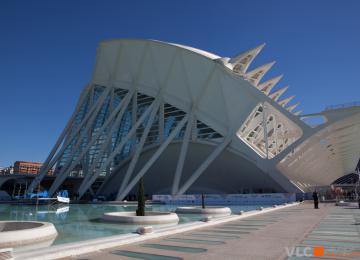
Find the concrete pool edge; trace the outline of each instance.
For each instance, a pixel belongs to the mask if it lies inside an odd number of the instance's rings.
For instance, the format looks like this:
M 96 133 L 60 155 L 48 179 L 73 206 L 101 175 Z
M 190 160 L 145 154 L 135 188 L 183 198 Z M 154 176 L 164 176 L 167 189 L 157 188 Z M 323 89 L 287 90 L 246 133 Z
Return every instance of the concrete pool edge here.
M 36 247 L 37 244 L 44 243 L 48 243 L 50 246 L 57 236 L 58 232 L 53 224 L 49 222 L 31 221 L 12 221 L 0 221 L 0 225 L 2 228 L 6 228 L 6 225 L 12 224 L 14 228 L 5 231 L 1 230 L 0 235 L 0 248 L 12 248 L 15 250 L 19 250 L 23 247 Z
M 108 212 L 103 214 L 101 220 L 105 222 L 121 223 L 130 224 L 145 225 L 168 224 L 176 224 L 179 222 L 179 218 L 177 214 L 172 212 L 167 212 L 153 211 L 145 212 L 145 216 L 137 216 L 136 212 L 132 211 L 128 212 Z
M 131 244 L 144 241 L 151 239 L 158 238 L 194 230 L 206 227 L 209 227 L 228 222 L 263 214 L 290 207 L 301 204 L 296 202 L 285 205 L 278 206 L 274 208 L 269 207 L 262 210 L 256 210 L 245 212 L 240 215 L 232 215 L 213 220 L 209 222 L 203 222 L 199 221 L 178 225 L 176 226 L 163 228 L 156 230 L 152 233 L 145 235 L 140 235 L 135 233 L 118 235 L 106 237 L 59 245 L 54 246 L 42 249 L 25 251 L 14 254 L 15 259 L 30 259 L 39 260 L 56 259 L 94 252 L 123 245 Z
M 230 208 L 229 207 L 211 206 L 204 208 L 203 208 L 199 206 L 183 206 L 181 207 L 177 207 L 175 211 L 175 213 L 182 214 L 194 214 L 213 215 L 222 215 L 227 216 L 231 215 L 232 212 Z

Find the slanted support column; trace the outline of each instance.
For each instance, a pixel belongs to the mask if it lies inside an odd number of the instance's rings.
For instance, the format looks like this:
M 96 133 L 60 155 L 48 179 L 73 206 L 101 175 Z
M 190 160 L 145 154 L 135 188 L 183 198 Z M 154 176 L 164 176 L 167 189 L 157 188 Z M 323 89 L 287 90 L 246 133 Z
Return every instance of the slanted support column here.
M 265 145 L 265 150 L 267 160 L 269 158 L 268 147 L 268 137 L 267 124 L 267 120 L 266 105 L 264 101 L 263 106 L 263 114 L 262 112 L 263 118 L 263 129 Z
M 195 141 L 193 142 L 197 141 L 197 135 L 198 131 L 197 126 L 197 122 L 196 115 L 193 115 L 192 129 L 192 133 L 191 137 L 192 141 Z
M 132 118 L 131 123 L 132 121 L 132 126 L 134 126 L 137 120 L 137 116 L 138 104 L 137 105 L 138 97 L 137 99 L 138 94 L 137 90 L 136 90 L 133 96 L 132 103 L 132 110 L 131 114 Z M 135 144 L 136 144 L 136 140 L 137 138 L 135 134 L 132 138 L 132 143 Z M 132 155 L 134 153 L 135 145 L 132 145 L 131 150 Z
M 169 66 L 169 70 L 166 78 L 163 83 L 159 82 L 160 89 L 157 97 L 154 101 L 146 110 L 135 123 L 135 121 L 137 118 L 137 105 L 133 107 L 133 111 L 132 115 L 135 120 L 133 120 L 132 128 L 131 129 L 126 136 L 121 142 L 108 157 L 107 159 L 101 166 L 91 177 L 84 186 L 79 189 L 80 198 L 84 194 L 87 189 L 96 179 L 102 170 L 109 165 L 117 154 L 121 151 L 123 147 L 129 139 L 133 136 L 137 129 L 140 125 L 146 118 L 152 110 L 159 106 L 161 100 L 162 104 L 162 97 L 164 89 L 166 88 L 170 73 L 173 68 L 174 61 L 177 54 L 175 53 L 172 59 L 171 65 Z M 137 95 L 137 83 L 139 79 L 140 74 L 144 65 L 144 61 L 145 53 L 144 51 L 142 58 L 141 64 L 137 73 L 133 85 L 134 90 L 135 88 L 135 95 Z M 136 148 L 138 150 L 132 151 L 136 154 L 138 151 L 140 153 L 142 149 Z M 137 158 L 133 159 L 133 163 L 135 167 Z M 130 178 L 131 176 L 131 172 L 134 170 L 130 168 L 129 171 Z M 163 111 L 160 112 L 160 117 L 164 115 Z M 150 46 L 146 45 L 145 50 Z M 164 121 L 160 119 L 160 124 Z M 142 135 L 146 141 L 146 136 Z M 151 126 L 150 124 L 149 129 L 150 131 Z M 108 176 L 112 175 L 110 173 Z
M 84 102 L 85 101 L 90 89 L 91 85 L 88 85 L 83 91 L 80 95 L 80 98 L 75 110 L 74 111 L 70 119 L 65 127 L 59 137 L 47 158 L 43 164 L 41 168 L 40 173 L 36 175 L 35 179 L 32 181 L 27 190 L 27 193 L 31 193 L 35 187 L 39 184 L 44 177 L 52 166 L 50 167 L 48 166 L 51 160 L 54 156 L 56 152 L 66 136 L 67 136 L 70 129 L 75 119 L 75 118 Z
M 162 99 L 161 101 L 159 113 L 159 143 L 162 143 L 164 139 L 164 103 Z
M 193 126 L 193 110 L 192 110 L 188 113 L 190 113 L 185 132 L 180 152 L 180 155 L 178 160 L 173 182 L 172 191 L 173 196 L 178 190 L 183 170 L 183 168 L 186 157 L 191 136 L 191 134 Z
M 146 126 L 140 140 L 139 144 L 136 146 L 134 155 L 129 165 L 121 185 L 119 190 L 118 193 L 120 193 L 124 190 L 126 185 L 127 185 L 130 178 L 134 170 L 139 157 L 141 153 L 146 140 L 150 130 L 155 118 L 156 114 L 159 109 L 159 102 L 155 101 L 156 103 L 150 115 Z
M 175 128 L 161 145 L 138 173 L 133 179 L 126 187 L 124 191 L 123 191 L 117 195 L 117 200 L 122 200 L 131 190 L 137 183 L 145 174 L 156 161 L 163 152 L 183 127 L 187 121 L 188 119 L 188 115 L 184 115 L 186 116 L 179 122 Z
M 110 131 L 108 131 L 106 140 L 102 143 L 98 152 L 96 158 L 94 158 L 90 166 L 88 173 L 82 181 L 79 189 L 81 189 L 82 185 L 84 185 L 91 176 L 94 170 L 94 169 L 101 159 L 104 152 L 110 144 L 112 136 L 113 133 L 120 123 L 131 100 L 134 94 L 134 90 L 130 90 L 126 95 L 124 99 L 120 101 L 120 111 L 115 120 L 112 124 Z M 95 140 L 93 139 L 93 141 L 97 141 Z
M 229 134 L 221 144 L 216 147 L 216 148 L 208 157 L 199 167 L 193 174 L 178 191 L 176 195 L 180 195 L 186 192 L 190 187 L 201 175 L 210 165 L 221 153 L 227 146 L 231 141 L 233 135 Z
M 68 140 L 62 147 L 55 157 L 49 164 L 46 172 L 53 166 L 62 155 L 65 150 L 69 145 L 75 138 L 78 138 L 78 134 L 79 134 L 84 125 L 88 124 L 88 120 L 92 117 L 94 113 L 97 113 L 98 109 L 102 105 L 106 98 L 110 90 L 109 89 L 104 91 L 93 106 L 87 112 L 85 116 L 80 125 L 78 125 L 76 129 L 72 135 Z
M 85 125 L 84 123 L 85 129 L 80 135 L 74 149 L 72 149 L 72 152 L 66 164 L 58 174 L 49 190 L 49 196 L 52 196 L 56 190 L 66 178 L 71 171 L 81 160 L 85 154 L 88 148 L 89 150 L 90 146 L 89 143 L 86 148 L 77 159 L 76 161 L 72 163 L 72 160 L 74 156 L 82 142 L 83 139 L 92 126 L 93 122 L 95 121 L 97 116 L 103 105 L 109 92 L 110 92 L 111 88 L 108 88 L 110 89 L 104 91 L 104 93 L 101 97 L 99 102 L 96 107 L 95 111 L 93 111 L 89 120 L 88 120 Z M 97 139 L 98 135 L 103 131 L 104 125 L 98 132 L 96 136 Z M 109 124 L 110 120 L 108 120 Z
M 178 50 L 174 55 L 166 77 L 163 83 L 159 82 L 158 82 L 160 87 L 159 90 L 158 94 L 153 103 L 157 102 L 159 108 L 156 110 L 159 110 L 159 126 L 158 130 L 159 134 L 159 144 L 163 143 L 164 139 L 164 108 L 163 93 L 167 86 L 167 81 L 168 83 L 170 73 L 173 68 L 173 66 L 175 59 L 176 55 L 178 55 Z M 144 144 L 141 144 L 136 147 L 135 153 L 126 173 L 125 178 L 127 176 L 131 177 L 132 173 L 134 169 L 139 156 L 142 150 L 142 148 Z M 111 178 L 112 173 L 110 173 L 105 179 L 103 184 L 110 178 Z M 123 180 L 122 185 L 123 189 L 126 184 L 127 184 L 128 180 Z M 146 137 L 148 134 L 147 132 L 146 136 L 144 134 L 143 137 L 145 138 L 144 141 L 146 141 Z M 122 188 L 120 186 L 120 189 L 118 193 L 122 192 Z M 149 125 L 149 130 L 151 129 L 151 125 Z M 142 143 L 141 141 L 140 139 L 140 143 Z M 152 121 L 155 119 L 151 120 Z
M 45 167 L 43 172 L 40 172 L 40 177 L 43 178 L 47 173 L 61 157 L 63 154 L 65 150 L 71 143 L 75 138 L 78 138 L 78 134 L 79 134 L 83 126 L 87 124 L 89 119 L 92 118 L 94 111 L 98 105 L 94 105 L 86 114 L 80 125 L 79 124 L 73 134 L 70 131 L 71 136 L 63 145 L 60 150 L 55 156 Z M 104 92 L 101 97 L 97 100 L 96 104 L 102 104 L 105 99 L 107 95 L 107 91 L 104 91 Z M 31 187 L 30 185 L 31 190 L 36 186 Z
M 83 181 L 79 189 L 80 198 L 86 190 L 83 192 L 84 186 L 88 186 L 88 180 L 90 179 L 92 180 L 94 175 L 99 175 L 108 165 L 101 169 L 101 171 L 96 171 L 93 175 L 93 170 L 101 159 L 104 151 L 109 144 L 110 146 L 111 139 L 117 123 L 121 122 L 123 115 L 125 111 L 123 111 L 121 115 L 113 125 L 109 133 L 107 138 L 102 145 L 99 151 L 90 168 L 90 171 L 87 177 Z M 132 113 L 132 127 L 135 124 L 137 117 L 136 113 L 137 109 L 137 86 L 140 75 L 144 65 L 144 57 L 146 52 L 149 47 L 147 43 L 141 57 L 141 61 L 136 73 L 133 76 L 131 86 L 129 90 L 132 94 L 131 93 L 132 107 L 131 109 Z M 121 58 L 122 46 L 121 46 L 118 54 L 116 63 L 116 67 L 114 71 L 114 75 L 118 70 L 119 62 Z M 127 107 L 128 103 L 126 106 Z
M 276 151 L 272 153 L 276 156 L 278 152 L 278 133 L 279 131 L 277 127 L 278 123 L 277 122 L 277 118 L 274 117 L 273 128 L 274 126 L 274 138 L 273 138 L 275 142 L 275 147 L 272 149 Z
M 117 146 L 107 159 L 101 166 L 90 178 L 87 182 L 79 188 L 79 197 L 82 197 L 83 195 L 86 191 L 97 178 L 104 169 L 110 164 L 117 154 L 121 151 L 124 146 L 133 135 L 142 122 L 143 122 L 152 110 L 154 106 L 153 102 L 141 116 L 134 126 L 131 129 L 126 136 L 122 139 L 121 143 Z

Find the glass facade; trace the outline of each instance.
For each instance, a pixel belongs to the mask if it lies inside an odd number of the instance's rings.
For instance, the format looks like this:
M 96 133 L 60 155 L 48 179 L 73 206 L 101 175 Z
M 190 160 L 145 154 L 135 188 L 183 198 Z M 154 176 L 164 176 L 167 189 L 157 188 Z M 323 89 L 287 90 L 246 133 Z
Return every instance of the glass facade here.
M 125 101 L 128 90 L 117 88 L 112 90 L 103 100 L 101 105 L 97 103 L 107 87 L 97 86 L 93 86 L 89 92 L 75 117 L 70 133 L 64 141 L 63 146 L 65 148 L 63 153 L 55 168 L 55 174 L 61 174 L 70 169 L 69 176 L 76 177 L 83 177 L 88 174 L 91 175 L 100 170 L 100 176 L 105 176 L 118 166 L 120 165 L 123 160 L 131 156 L 139 144 L 141 138 L 148 123 L 150 113 L 148 111 L 146 116 L 134 133 L 126 142 L 120 151 L 115 152 L 119 145 L 127 136 L 135 123 L 140 120 L 142 116 L 149 108 L 155 99 L 147 95 L 138 92 L 131 97 L 121 118 L 119 116 L 119 109 L 117 115 L 113 116 L 110 123 L 104 126 L 114 110 Z M 163 102 L 158 110 L 151 125 L 144 144 L 143 149 L 156 146 L 167 138 L 187 113 L 169 104 Z M 197 139 L 209 141 L 216 139 L 223 138 L 220 134 L 197 119 L 192 131 L 195 131 L 195 135 Z M 174 141 L 182 140 L 185 130 L 184 126 L 175 136 Z M 97 114 L 93 107 L 99 107 Z M 109 157 L 115 153 L 112 159 L 109 163 Z M 91 111 L 94 115 L 87 116 Z M 89 148 L 87 152 L 83 154 L 86 148 Z M 80 131 L 77 131 L 80 125 L 81 127 Z M 71 140 L 67 145 L 67 140 Z M 83 122 L 86 118 L 87 122 Z

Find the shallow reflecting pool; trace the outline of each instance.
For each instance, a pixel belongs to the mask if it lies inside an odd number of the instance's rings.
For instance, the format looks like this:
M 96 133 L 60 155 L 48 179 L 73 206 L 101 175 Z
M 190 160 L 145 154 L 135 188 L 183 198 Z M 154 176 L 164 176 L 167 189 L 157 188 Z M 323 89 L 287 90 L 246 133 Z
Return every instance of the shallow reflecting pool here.
M 123 211 L 136 211 L 136 205 L 123 206 L 125 205 L 79 204 L 73 204 L 66 206 L 30 205 L 18 205 L 0 204 L 0 220 L 25 220 L 46 221 L 54 224 L 59 234 L 54 243 L 59 244 L 85 240 L 108 236 L 134 232 L 138 226 L 122 224 L 110 223 L 101 222 L 99 219 L 104 212 Z M 177 205 L 147 205 L 145 210 L 152 211 L 172 211 L 176 209 Z M 179 224 L 191 222 L 200 220 L 203 216 L 199 215 L 183 215 L 179 215 L 180 220 Z M 259 207 L 259 205 L 254 206 L 229 206 L 235 214 L 241 210 L 246 211 L 253 210 Z M 152 226 L 158 228 L 162 226 Z

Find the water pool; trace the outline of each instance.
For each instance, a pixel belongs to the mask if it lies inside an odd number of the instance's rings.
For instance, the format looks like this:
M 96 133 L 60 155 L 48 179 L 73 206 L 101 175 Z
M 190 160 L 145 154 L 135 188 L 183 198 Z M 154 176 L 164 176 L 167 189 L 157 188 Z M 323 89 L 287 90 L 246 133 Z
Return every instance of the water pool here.
M 0 220 L 37 221 L 43 221 L 50 222 L 54 224 L 59 234 L 54 243 L 54 245 L 114 235 L 130 233 L 135 231 L 138 226 L 112 223 L 105 223 L 98 220 L 103 213 L 117 211 L 136 211 L 136 205 L 129 205 L 81 204 L 73 204 L 66 206 L 55 206 L 41 205 L 37 206 L 0 204 Z M 178 205 L 159 205 L 146 205 L 146 211 L 174 211 Z M 202 216 L 200 215 L 179 214 L 180 224 L 201 220 Z M 261 205 L 251 206 L 229 206 L 235 214 L 241 210 L 248 211 L 258 208 Z

